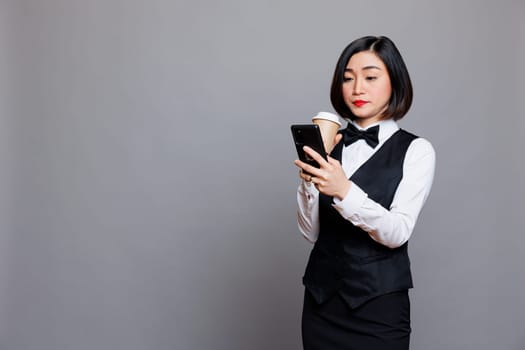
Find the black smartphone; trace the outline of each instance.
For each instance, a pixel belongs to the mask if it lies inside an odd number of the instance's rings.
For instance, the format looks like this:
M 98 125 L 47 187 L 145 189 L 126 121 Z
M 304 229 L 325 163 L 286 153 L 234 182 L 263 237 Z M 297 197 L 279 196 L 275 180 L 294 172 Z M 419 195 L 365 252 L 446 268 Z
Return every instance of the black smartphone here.
M 308 146 L 314 150 L 322 156 L 327 161 L 326 151 L 325 150 L 320 131 L 319 126 L 315 124 L 305 124 L 303 125 L 292 125 L 291 128 L 292 134 L 299 159 L 304 162 L 313 166 L 319 168 L 319 164 L 312 158 L 303 151 L 303 146 Z

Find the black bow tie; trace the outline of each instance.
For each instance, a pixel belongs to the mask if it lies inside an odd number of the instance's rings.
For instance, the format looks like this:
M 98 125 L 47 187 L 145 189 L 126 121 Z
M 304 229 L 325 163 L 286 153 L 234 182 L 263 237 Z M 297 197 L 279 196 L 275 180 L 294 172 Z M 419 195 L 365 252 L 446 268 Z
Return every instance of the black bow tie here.
M 368 145 L 375 149 L 379 142 L 378 137 L 379 129 L 379 125 L 370 128 L 362 131 L 358 129 L 352 124 L 349 122 L 347 128 L 343 132 L 343 141 L 346 147 L 347 146 L 359 140 L 360 139 L 364 139 Z

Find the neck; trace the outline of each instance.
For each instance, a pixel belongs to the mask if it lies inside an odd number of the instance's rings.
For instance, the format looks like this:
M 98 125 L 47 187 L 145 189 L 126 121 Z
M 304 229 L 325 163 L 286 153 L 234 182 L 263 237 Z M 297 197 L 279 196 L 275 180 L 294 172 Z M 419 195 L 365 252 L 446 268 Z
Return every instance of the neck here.
M 376 123 L 382 120 L 381 118 L 373 117 L 375 118 L 359 119 L 359 118 L 354 120 L 355 123 L 359 126 L 364 129 L 371 125 Z

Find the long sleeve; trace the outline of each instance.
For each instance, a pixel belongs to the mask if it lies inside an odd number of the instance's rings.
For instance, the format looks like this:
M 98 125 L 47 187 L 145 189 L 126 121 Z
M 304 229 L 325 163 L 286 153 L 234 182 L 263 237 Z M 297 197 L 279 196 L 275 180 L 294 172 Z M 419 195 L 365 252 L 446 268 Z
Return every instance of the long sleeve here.
M 301 181 L 297 192 L 298 212 L 297 210 L 298 222 L 298 226 L 300 231 L 307 240 L 313 243 L 317 240 L 320 225 L 319 220 L 319 193 L 315 186 L 310 183 L 306 183 L 305 181 Z
M 334 199 L 334 207 L 342 217 L 366 231 L 375 241 L 391 248 L 399 247 L 410 238 L 418 216 L 428 196 L 433 181 L 435 165 L 435 153 L 431 144 L 426 139 L 418 138 L 412 142 L 407 151 L 403 166 L 403 177 L 397 189 L 389 211 L 369 198 L 356 184 L 352 183 L 349 191 L 343 200 Z

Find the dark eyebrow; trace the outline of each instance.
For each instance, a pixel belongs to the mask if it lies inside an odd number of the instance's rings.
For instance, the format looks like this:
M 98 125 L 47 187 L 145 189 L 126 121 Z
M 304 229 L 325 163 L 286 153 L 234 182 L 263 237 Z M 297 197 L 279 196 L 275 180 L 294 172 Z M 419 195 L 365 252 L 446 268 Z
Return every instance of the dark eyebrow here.
M 372 66 L 366 66 L 361 69 L 363 70 L 369 70 L 373 69 L 382 70 L 379 67 L 371 65 Z M 345 72 L 348 72 L 353 73 L 353 70 L 350 68 L 345 68 Z

